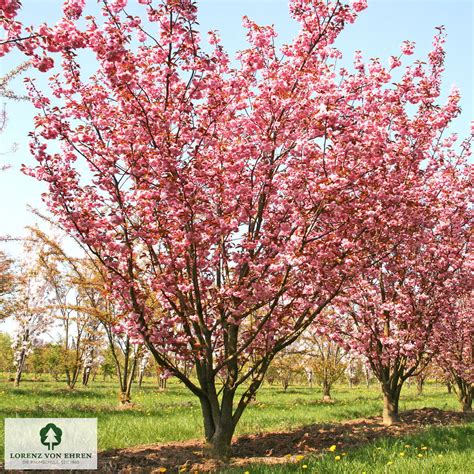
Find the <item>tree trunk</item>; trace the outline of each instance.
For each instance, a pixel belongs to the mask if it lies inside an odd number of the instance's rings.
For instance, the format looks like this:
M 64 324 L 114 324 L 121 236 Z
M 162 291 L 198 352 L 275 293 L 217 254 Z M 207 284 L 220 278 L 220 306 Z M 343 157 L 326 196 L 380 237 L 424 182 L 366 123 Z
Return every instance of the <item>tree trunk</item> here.
M 462 411 L 467 413 L 472 411 L 472 397 L 470 398 L 462 401 Z
M 448 394 L 451 394 L 452 392 L 452 386 L 451 382 L 446 382 L 446 385 Z
M 89 379 L 90 375 L 91 369 L 90 367 L 86 367 L 85 369 L 84 367 L 82 382 L 83 386 L 87 386 L 88 384 Z
M 331 388 L 330 384 L 326 381 L 324 381 L 323 384 L 323 400 L 324 402 L 328 402 L 332 401 L 330 390 Z
M 201 399 L 201 408 L 203 414 L 207 453 L 211 458 L 220 459 L 228 459 L 231 454 L 231 447 L 232 437 L 234 433 L 236 424 L 232 416 L 233 394 L 227 394 L 231 399 L 222 402 L 221 407 L 218 407 L 218 402 L 215 407 L 211 407 L 211 403 L 206 399 Z
M 398 411 L 400 391 L 401 387 L 397 387 L 396 389 L 392 389 L 387 387 L 383 387 L 383 425 L 390 426 L 399 423 L 400 420 Z
M 72 375 L 68 370 L 67 373 L 67 380 L 68 388 L 73 391 L 75 387 L 81 371 L 81 366 L 76 364 L 74 367 L 74 372 L 73 370 Z
M 19 387 L 25 362 L 26 356 L 26 351 L 23 350 L 21 354 L 19 363 L 17 368 L 15 377 L 14 381 L 14 385 L 15 387 Z
M 14 381 L 14 387 L 19 387 L 20 385 L 21 378 L 22 374 L 22 367 L 19 366 L 17 369 Z
M 141 388 L 142 386 L 143 379 L 144 375 L 144 370 L 140 370 L 138 380 L 138 387 Z
M 462 408 L 462 412 L 472 412 L 472 402 L 474 394 L 474 385 L 467 382 L 457 377 L 456 381 L 458 398 Z
M 424 379 L 420 378 L 417 378 L 417 393 L 418 395 L 422 395 L 424 386 Z
M 231 445 L 232 437 L 234 433 L 235 427 L 231 421 L 230 423 L 222 420 L 217 426 L 213 435 L 207 442 L 208 448 L 209 453 L 212 458 L 221 459 L 228 459 L 231 454 Z
M 125 391 L 121 391 L 119 395 L 120 404 L 123 405 L 128 405 L 131 403 L 131 399 L 130 394 L 126 389 Z

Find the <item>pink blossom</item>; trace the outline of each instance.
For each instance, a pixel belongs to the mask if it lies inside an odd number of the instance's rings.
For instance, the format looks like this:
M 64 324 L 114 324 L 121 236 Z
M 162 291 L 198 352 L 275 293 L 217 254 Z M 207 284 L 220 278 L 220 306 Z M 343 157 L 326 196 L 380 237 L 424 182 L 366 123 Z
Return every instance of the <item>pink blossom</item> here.
M 415 43 L 407 40 L 402 43 L 401 50 L 404 55 L 412 55 L 414 52 L 415 47 Z

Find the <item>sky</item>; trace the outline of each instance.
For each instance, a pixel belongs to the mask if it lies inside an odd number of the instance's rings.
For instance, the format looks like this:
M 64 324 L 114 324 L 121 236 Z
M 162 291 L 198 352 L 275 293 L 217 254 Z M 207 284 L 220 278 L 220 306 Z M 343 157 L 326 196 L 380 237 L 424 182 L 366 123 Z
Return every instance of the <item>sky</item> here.
M 416 41 L 417 48 L 413 59 L 424 59 L 430 49 L 436 26 L 445 25 L 448 36 L 446 47 L 447 55 L 443 91 L 445 97 L 455 83 L 461 91 L 463 112 L 452 128 L 461 138 L 468 135 L 470 122 L 473 118 L 473 46 L 474 2 L 470 0 L 369 0 L 369 8 L 362 13 L 356 23 L 345 28 L 337 44 L 346 57 L 341 64 L 350 65 L 355 50 L 362 50 L 365 58 L 378 57 L 386 61 L 390 55 L 398 55 L 402 41 L 407 40 Z M 7 129 L 0 137 L 0 161 L 11 165 L 9 170 L 0 173 L 0 235 L 22 236 L 25 226 L 35 223 L 35 218 L 27 209 L 28 205 L 41 208 L 41 193 L 45 191 L 45 186 L 22 174 L 20 170 L 21 163 L 32 164 L 28 149 L 28 132 L 33 129 L 34 108 L 28 103 L 5 102 L 8 119 Z M 288 17 L 287 0 L 198 0 L 200 31 L 219 30 L 224 45 L 232 55 L 238 50 L 246 47 L 245 32 L 241 25 L 242 16 L 246 15 L 259 24 L 275 24 L 281 43 L 290 41 L 297 31 L 297 24 Z M 61 0 L 23 0 L 23 7 L 20 18 L 25 24 L 54 23 L 61 13 Z M 22 62 L 22 56 L 17 53 L 1 59 L 0 76 Z M 17 244 L 3 244 L 3 249 L 14 254 L 19 250 Z M 22 79 L 14 82 L 16 92 L 21 93 L 23 88 Z M 87 0 L 93 11 L 96 7 L 96 0 Z M 17 145 L 16 151 L 11 151 L 13 144 Z

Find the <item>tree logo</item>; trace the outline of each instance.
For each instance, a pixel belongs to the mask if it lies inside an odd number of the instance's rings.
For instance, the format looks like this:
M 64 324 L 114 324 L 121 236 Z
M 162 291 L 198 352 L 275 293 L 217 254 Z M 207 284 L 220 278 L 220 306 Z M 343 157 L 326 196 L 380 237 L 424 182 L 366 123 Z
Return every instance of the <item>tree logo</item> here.
M 62 430 L 53 423 L 49 423 L 39 431 L 41 442 L 42 444 L 48 447 L 48 450 L 54 450 L 54 447 L 61 443 L 62 434 Z

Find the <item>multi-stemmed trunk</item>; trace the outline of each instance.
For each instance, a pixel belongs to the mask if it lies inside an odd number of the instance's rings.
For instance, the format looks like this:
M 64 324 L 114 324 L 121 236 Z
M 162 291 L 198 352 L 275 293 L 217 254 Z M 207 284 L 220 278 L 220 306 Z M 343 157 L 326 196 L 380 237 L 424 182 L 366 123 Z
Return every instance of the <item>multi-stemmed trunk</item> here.
M 132 344 L 128 335 L 127 335 L 123 341 L 116 341 L 111 323 L 103 322 L 103 326 L 106 332 L 109 343 L 110 352 L 114 361 L 117 376 L 119 383 L 120 392 L 119 393 L 119 403 L 126 406 L 131 404 L 131 391 L 137 368 L 140 350 Z
M 371 363 L 374 374 L 380 383 L 383 399 L 383 405 L 382 416 L 384 425 L 389 426 L 400 422 L 399 411 L 399 403 L 401 390 L 405 382 L 413 373 L 416 369 L 416 365 L 407 370 L 405 366 L 397 360 L 386 365 L 384 364 L 377 365 L 372 361 Z
M 204 428 L 208 454 L 212 457 L 220 459 L 229 457 L 231 453 L 231 443 L 236 425 L 236 421 L 233 416 L 233 402 L 235 393 L 226 390 L 220 405 L 217 396 L 213 403 L 206 399 L 201 399 L 201 407 L 204 423 Z
M 72 370 L 68 367 L 66 369 L 66 379 L 67 385 L 70 390 L 74 389 L 80 374 L 81 370 L 81 366 L 79 361 L 76 361 L 76 362 L 73 367 Z
M 133 365 L 132 368 L 132 375 L 127 379 L 122 379 L 121 382 L 121 390 L 119 396 L 119 400 L 121 405 L 130 405 L 131 403 L 131 391 L 135 369 L 135 365 Z
M 124 354 L 124 362 L 123 371 L 121 370 L 119 362 L 117 358 L 117 370 L 120 381 L 120 391 L 119 400 L 122 405 L 129 405 L 131 402 L 131 390 L 137 366 L 138 358 L 137 352 L 134 352 L 128 336 L 127 337 Z
M 215 368 L 214 356 L 209 349 L 202 360 L 197 360 L 195 368 L 198 381 L 197 385 L 177 370 L 173 374 L 179 379 L 199 398 L 203 419 L 206 447 L 206 452 L 210 457 L 218 459 L 228 459 L 231 454 L 231 444 L 235 429 L 245 409 L 254 398 L 262 382 L 272 358 L 273 354 L 266 357 L 257 365 L 256 369 L 239 378 L 239 370 L 236 357 L 226 365 L 226 376 L 222 379 L 218 376 L 219 370 Z M 235 353 L 237 345 L 237 328 L 233 328 L 229 337 L 233 339 L 228 343 L 228 347 Z M 148 348 L 158 362 L 160 362 L 160 355 L 153 346 L 149 344 Z M 249 382 L 241 394 L 237 397 L 237 390 L 245 380 Z

